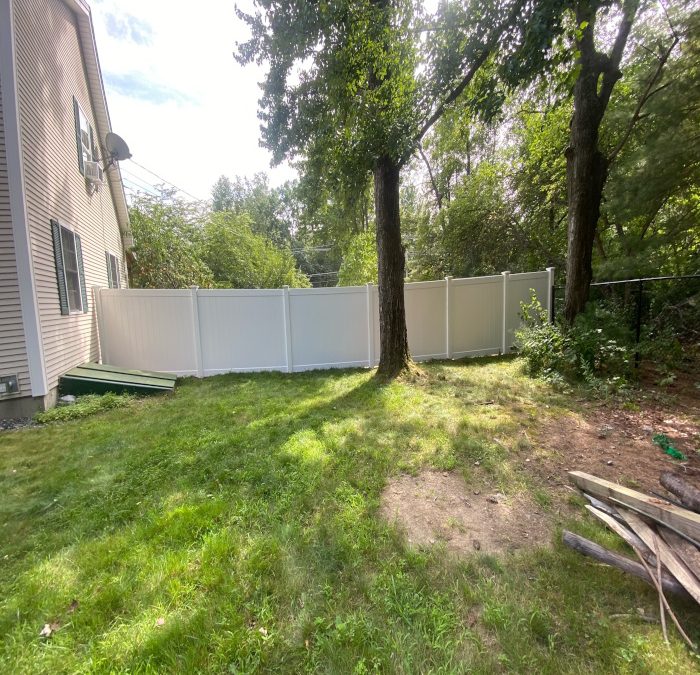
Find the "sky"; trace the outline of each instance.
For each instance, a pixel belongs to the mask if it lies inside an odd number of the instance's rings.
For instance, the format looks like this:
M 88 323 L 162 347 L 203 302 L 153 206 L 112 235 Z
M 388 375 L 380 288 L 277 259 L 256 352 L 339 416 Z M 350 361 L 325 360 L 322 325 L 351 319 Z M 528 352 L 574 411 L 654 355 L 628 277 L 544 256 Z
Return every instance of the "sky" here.
M 257 117 L 258 83 L 264 79 L 264 70 L 254 65 L 240 66 L 233 57 L 236 41 L 244 41 L 248 34 L 247 26 L 235 16 L 235 5 L 249 10 L 253 0 L 198 0 L 195 4 L 166 0 L 90 0 L 97 45 L 113 130 L 127 141 L 134 160 L 120 163 L 127 192 L 163 182 L 137 165 L 134 161 L 196 198 L 209 199 L 213 183 L 222 173 L 230 177 L 267 171 L 274 186 L 297 175 L 288 165 L 270 169 L 270 153 L 259 145 L 259 121 Z

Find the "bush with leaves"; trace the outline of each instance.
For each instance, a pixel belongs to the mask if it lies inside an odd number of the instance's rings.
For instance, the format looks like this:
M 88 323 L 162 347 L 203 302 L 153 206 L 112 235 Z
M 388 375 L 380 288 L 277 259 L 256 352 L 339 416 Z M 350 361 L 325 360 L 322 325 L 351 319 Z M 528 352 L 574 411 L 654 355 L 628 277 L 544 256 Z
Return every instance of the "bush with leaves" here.
M 517 346 L 530 375 L 556 381 L 563 379 L 583 381 L 596 388 L 617 389 L 625 385 L 632 376 L 631 361 L 632 348 L 628 333 L 610 308 L 601 308 L 591 304 L 578 318 L 571 328 L 558 323 L 552 323 L 533 291 L 530 303 L 521 303 L 522 326 L 516 333 Z
M 521 309 L 522 327 L 516 331 L 516 341 L 518 349 L 526 364 L 528 372 L 532 377 L 547 377 L 556 372 L 561 374 L 566 370 L 567 348 L 567 339 L 559 324 L 550 322 L 547 312 L 541 305 L 534 292 L 529 303 L 521 303 Z
M 102 395 L 96 395 L 92 394 L 80 396 L 73 405 L 59 406 L 35 414 L 34 420 L 42 425 L 53 422 L 62 422 L 87 417 L 103 411 L 130 406 L 137 398 L 131 394 L 118 394 L 109 392 Z
M 369 283 L 377 283 L 378 277 L 377 251 L 375 241 L 375 234 L 373 230 L 368 230 L 357 234 L 351 239 L 342 261 L 338 276 L 338 286 L 357 286 Z

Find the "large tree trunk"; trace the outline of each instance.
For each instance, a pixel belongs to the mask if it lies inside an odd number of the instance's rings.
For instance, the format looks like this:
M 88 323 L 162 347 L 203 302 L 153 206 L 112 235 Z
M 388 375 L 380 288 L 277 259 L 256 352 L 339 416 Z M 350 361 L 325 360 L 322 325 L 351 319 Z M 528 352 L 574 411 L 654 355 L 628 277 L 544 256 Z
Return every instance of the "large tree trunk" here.
M 399 201 L 399 169 L 398 164 L 387 157 L 382 157 L 377 163 L 374 170 L 374 190 L 378 260 L 378 277 L 380 332 L 380 358 L 378 374 L 385 377 L 393 377 L 409 367 L 410 363 L 405 316 L 404 285 L 405 258 L 403 245 L 401 241 Z
M 592 255 L 603 190 L 607 176 L 607 162 L 604 156 L 598 149 L 598 131 L 600 122 L 593 82 L 593 100 L 589 99 L 590 93 L 583 87 L 579 87 L 580 81 L 576 85 L 574 103 L 575 108 L 571 126 L 571 143 L 566 153 L 567 162 L 568 212 L 568 243 L 566 289 L 564 315 L 569 324 L 583 309 L 588 299 L 592 275 Z
M 570 324 L 583 309 L 588 299 L 592 273 L 592 255 L 603 191 L 607 177 L 608 161 L 598 147 L 599 129 L 614 86 L 621 75 L 619 66 L 638 6 L 638 0 L 623 0 L 622 16 L 610 54 L 600 53 L 595 46 L 594 33 L 597 10 L 603 4 L 596 0 L 579 0 L 576 9 L 576 24 L 582 27 L 576 45 L 579 52 L 579 73 L 574 89 L 574 111 L 570 127 L 570 144 L 567 150 L 568 233 L 567 272 L 564 314 Z

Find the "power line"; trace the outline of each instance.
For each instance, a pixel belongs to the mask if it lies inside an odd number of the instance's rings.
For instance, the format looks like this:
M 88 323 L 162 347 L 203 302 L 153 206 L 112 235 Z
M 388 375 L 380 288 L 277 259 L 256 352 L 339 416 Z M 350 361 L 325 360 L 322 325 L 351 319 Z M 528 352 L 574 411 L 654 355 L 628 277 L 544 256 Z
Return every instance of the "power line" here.
M 158 174 L 133 160 L 132 158 L 128 160 L 138 167 L 154 176 L 162 182 L 171 186 L 177 190 L 190 197 L 198 201 L 206 201 L 195 196 L 187 191 L 179 187 L 170 181 L 167 180 Z
M 134 196 L 138 196 L 144 194 L 154 197 L 158 197 L 158 195 L 137 185 L 129 183 L 123 183 L 124 189 Z
M 128 175 L 122 177 L 122 181 L 130 183 L 137 188 L 145 191 L 157 197 L 162 192 L 157 187 L 138 177 L 125 170 L 121 172 Z
M 316 251 L 325 252 L 329 251 L 333 249 L 335 245 L 331 243 L 331 245 L 320 246 L 314 247 L 307 247 L 294 249 L 290 249 L 292 253 L 302 253 L 308 251 Z

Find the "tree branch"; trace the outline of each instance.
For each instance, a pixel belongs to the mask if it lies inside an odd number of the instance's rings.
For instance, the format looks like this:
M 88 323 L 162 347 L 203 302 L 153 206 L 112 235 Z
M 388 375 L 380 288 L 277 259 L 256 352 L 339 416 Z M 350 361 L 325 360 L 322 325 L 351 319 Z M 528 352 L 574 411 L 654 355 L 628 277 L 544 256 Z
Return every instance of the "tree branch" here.
M 670 45 L 660 57 L 655 71 L 649 80 L 642 95 L 639 100 L 625 132 L 623 136 L 608 158 L 608 167 L 612 164 L 629 139 L 635 126 L 639 120 L 642 109 L 652 96 L 669 84 L 663 85 L 652 91 L 652 89 L 660 78 L 664 68 L 673 50 L 678 43 L 679 38 L 675 36 Z
M 451 90 L 443 101 L 438 104 L 434 111 L 423 124 L 413 140 L 413 146 L 410 150 L 399 162 L 399 167 L 403 166 L 409 159 L 424 136 L 442 116 L 448 107 L 461 95 L 494 50 L 504 31 L 513 23 L 524 7 L 526 0 L 517 0 L 506 19 L 496 28 L 459 83 Z
M 609 56 L 604 56 L 604 63 L 602 68 L 603 80 L 599 96 L 598 97 L 603 110 L 606 108 L 614 86 L 617 81 L 621 76 L 620 65 L 628 37 L 632 27 L 639 5 L 639 0 L 625 0 L 623 7 L 623 16 L 620 22 L 614 44 Z
M 419 153 L 425 164 L 429 175 L 430 180 L 436 199 L 438 210 L 442 210 L 442 196 L 440 192 L 428 159 L 424 151 L 421 143 L 418 143 L 418 149 Z

